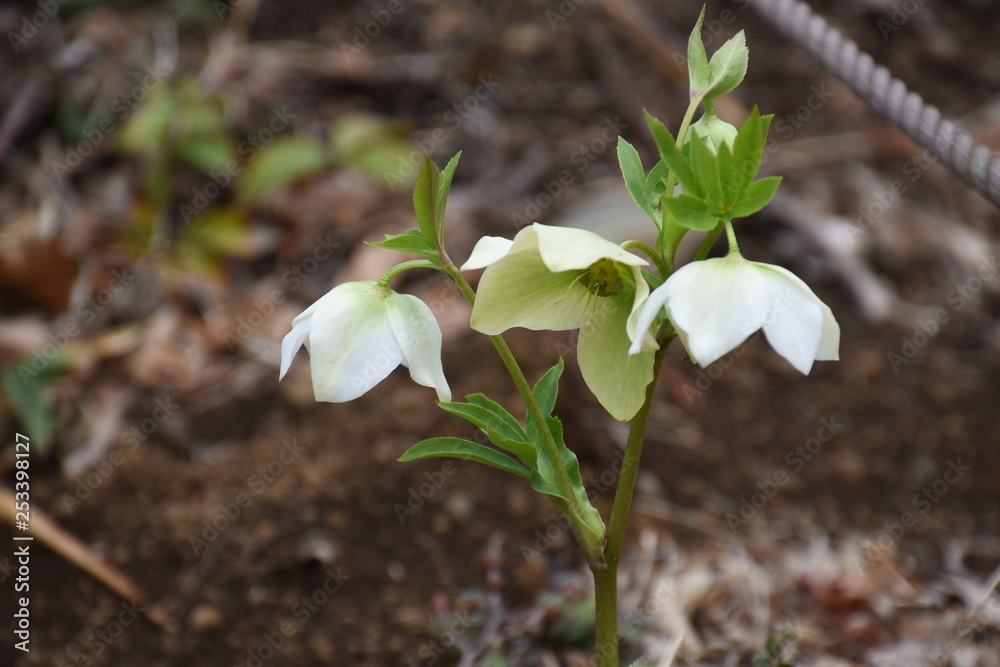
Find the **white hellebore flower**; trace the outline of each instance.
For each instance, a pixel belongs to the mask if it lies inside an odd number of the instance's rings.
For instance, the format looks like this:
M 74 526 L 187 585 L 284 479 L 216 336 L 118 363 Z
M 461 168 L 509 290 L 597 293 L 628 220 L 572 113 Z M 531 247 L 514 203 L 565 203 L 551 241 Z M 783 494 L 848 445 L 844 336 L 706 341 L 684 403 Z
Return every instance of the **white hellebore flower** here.
M 582 374 L 588 386 L 602 404 L 617 420 L 630 420 L 645 400 L 645 389 L 653 377 L 653 353 L 657 346 L 649 332 L 640 338 L 641 355 L 629 357 L 629 346 L 636 331 L 635 324 L 639 309 L 650 292 L 639 268 L 648 262 L 595 233 L 579 229 L 549 226 L 536 223 L 521 230 L 512 241 L 497 237 L 483 237 L 461 270 L 487 267 L 480 281 L 471 320 L 472 329 L 493 336 L 515 326 L 536 330 L 580 330 L 577 355 Z
M 803 374 L 809 373 L 815 360 L 839 360 L 840 328 L 831 311 L 801 279 L 782 267 L 746 260 L 736 252 L 726 257 L 694 262 L 681 268 L 650 295 L 639 316 L 637 326 L 641 329 L 649 327 L 662 306 L 692 359 L 703 367 L 709 365 L 738 346 L 757 330 L 762 329 L 771 346 Z M 629 353 L 639 353 L 639 346 L 635 343 Z
M 429 307 L 416 297 L 398 293 L 375 281 L 362 281 L 338 285 L 295 318 L 291 330 L 282 340 L 280 378 L 285 376 L 298 349 L 304 344 L 310 355 L 314 396 L 317 401 L 344 402 L 358 398 L 384 379 L 401 363 L 408 367 L 412 379 L 420 385 L 436 388 L 439 401 L 450 401 L 452 396 L 441 365 L 441 331 Z

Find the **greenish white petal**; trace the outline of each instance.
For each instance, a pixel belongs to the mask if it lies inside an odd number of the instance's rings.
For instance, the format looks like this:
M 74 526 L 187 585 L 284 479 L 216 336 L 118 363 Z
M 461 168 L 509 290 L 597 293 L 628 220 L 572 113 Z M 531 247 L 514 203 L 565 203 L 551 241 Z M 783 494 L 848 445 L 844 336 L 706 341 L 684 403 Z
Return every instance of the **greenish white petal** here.
M 464 271 L 483 268 L 497 261 L 509 252 L 513 244 L 512 240 L 501 237 L 485 236 L 478 241 L 469 258 L 462 266 L 460 270 Z

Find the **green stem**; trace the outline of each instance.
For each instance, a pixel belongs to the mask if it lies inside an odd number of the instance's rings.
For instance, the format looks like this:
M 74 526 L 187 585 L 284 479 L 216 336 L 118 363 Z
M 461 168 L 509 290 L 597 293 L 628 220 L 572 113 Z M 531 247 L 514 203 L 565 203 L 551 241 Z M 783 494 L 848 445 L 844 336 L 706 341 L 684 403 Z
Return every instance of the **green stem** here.
M 646 390 L 645 401 L 631 423 L 608 529 L 608 539 L 604 552 L 606 567 L 602 569 L 592 568 L 595 584 L 596 624 L 596 653 L 598 667 L 618 667 L 618 615 L 617 572 L 642 451 L 647 426 L 659 373 L 665 353 L 673 334 L 660 337 L 660 348 L 654 356 L 654 376 Z
M 703 260 L 711 249 L 721 232 L 723 228 L 722 224 L 718 225 L 708 233 L 700 246 L 692 261 L 698 261 Z
M 659 253 L 646 243 L 638 240 L 628 240 L 620 245 L 624 249 L 637 248 L 647 255 L 656 266 L 660 274 L 660 276 L 664 278 L 669 275 L 668 268 Z
M 725 219 L 723 222 L 724 224 L 729 246 L 729 253 L 739 256 L 741 255 L 731 220 Z
M 427 259 L 416 259 L 403 262 L 391 268 L 382 276 L 378 282 L 388 287 L 391 281 L 395 276 L 404 271 L 417 268 L 425 268 L 438 269 L 438 267 Z
M 658 245 L 663 251 L 662 255 L 668 271 L 661 275 L 665 278 L 672 274 L 675 268 L 675 254 L 682 238 L 686 234 L 686 230 L 682 231 L 680 235 L 672 241 L 672 247 L 668 249 L 665 245 L 665 238 L 662 233 L 666 225 L 661 225 L 661 232 Z M 694 115 L 702 101 L 701 96 L 691 100 L 683 118 L 675 140 L 675 145 L 678 149 L 682 149 L 688 130 Z M 672 170 L 667 179 L 663 197 L 672 197 L 677 180 Z
M 528 381 L 503 336 L 498 334 L 489 336 L 514 382 L 527 408 L 530 418 L 534 420 L 542 437 L 545 454 L 551 462 L 557 476 L 559 489 L 568 498 L 574 498 L 573 486 L 566 469 L 562 462 L 558 447 Z M 579 519 L 581 512 L 575 502 L 551 496 L 559 509 L 571 517 L 571 529 L 592 568 L 603 568 L 603 544 L 600 536 L 595 535 L 586 528 Z M 471 305 L 475 303 L 475 291 L 447 255 L 443 253 L 441 257 L 445 270 Z

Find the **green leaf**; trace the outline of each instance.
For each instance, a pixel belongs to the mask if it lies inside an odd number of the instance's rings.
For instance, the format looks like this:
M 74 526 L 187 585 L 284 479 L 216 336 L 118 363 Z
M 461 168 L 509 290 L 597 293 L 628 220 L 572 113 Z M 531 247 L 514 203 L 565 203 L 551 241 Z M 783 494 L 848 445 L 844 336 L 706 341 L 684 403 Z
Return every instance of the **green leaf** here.
M 603 539 L 605 532 L 605 526 L 598 511 L 591 504 L 579 470 L 579 463 L 577 457 L 565 444 L 562 425 L 558 418 L 549 416 L 546 420 L 546 425 L 555 440 L 560 459 L 560 465 L 566 470 L 571 486 L 569 497 L 559 491 L 554 470 L 543 455 L 539 457 L 539 464 L 533 471 L 530 479 L 532 487 L 543 493 L 561 498 L 570 502 L 570 508 L 576 515 L 576 519 L 599 539 Z
M 689 37 L 687 54 L 690 86 L 690 96 L 692 100 L 702 96 L 711 85 L 712 71 L 701 36 L 706 9 L 704 5 L 697 22 Z
M 532 391 L 541 409 L 544 416 L 548 417 L 554 408 L 558 391 L 558 383 L 564 368 L 564 360 L 560 357 L 559 361 L 538 380 Z
M 253 161 L 249 162 L 240 174 L 234 186 L 237 196 L 246 201 L 258 201 L 269 194 L 307 176 L 323 171 L 328 164 L 323 148 L 310 139 L 294 136 L 282 136 L 277 138 L 265 149 L 261 149 Z
M 450 160 L 441 174 L 436 203 L 435 216 L 435 236 L 437 247 L 444 248 L 444 215 L 447 199 L 454 174 L 457 168 L 461 153 L 460 151 Z
M 660 198 L 666 193 L 667 182 L 670 172 L 669 166 L 661 159 L 653 168 L 650 172 L 646 180 L 646 189 L 652 202 L 654 222 L 659 226 L 662 221 L 662 216 L 658 209 Z
M 484 431 L 492 443 L 514 454 L 529 468 L 534 467 L 536 459 L 536 451 L 534 446 L 528 443 L 528 436 L 513 417 L 501 406 L 482 395 L 481 394 L 469 396 L 470 403 L 450 402 L 438 402 L 439 406 L 446 411 L 469 421 Z
M 722 210 L 727 210 L 731 208 L 739 197 L 741 185 L 738 178 L 732 151 L 727 143 L 723 143 L 717 148 L 716 161 L 721 191 Z
M 663 202 L 664 208 L 668 210 L 679 225 L 691 229 L 711 230 L 718 222 L 719 216 L 711 213 L 705 201 L 688 193 L 682 193 L 672 198 L 665 198 Z
M 639 155 L 635 148 L 619 135 L 617 150 L 619 162 L 626 187 L 636 204 L 659 225 L 659 215 L 653 205 L 654 200 L 649 189 L 645 172 Z
M 523 466 L 504 454 L 483 445 L 465 439 L 452 437 L 436 437 L 419 442 L 404 453 L 398 460 L 404 462 L 427 458 L 440 457 L 460 458 L 477 462 L 526 478 L 531 478 L 531 473 Z
M 704 195 L 704 191 L 695 177 L 691 167 L 681 150 L 676 147 L 674 139 L 663 123 L 646 112 L 644 112 L 649 127 L 660 154 L 663 160 L 685 190 L 700 197 Z
M 63 372 L 63 361 L 61 355 L 54 357 L 45 363 L 41 370 L 37 370 L 31 364 L 33 360 L 26 357 L 16 366 L 9 366 L 3 370 L 1 384 L 5 395 L 26 432 L 35 442 L 38 451 L 47 451 L 56 425 L 57 416 L 51 406 L 46 390 L 51 380 Z
M 493 401 L 481 393 L 466 396 L 468 401 L 472 404 L 488 410 L 498 419 L 504 423 L 505 427 L 508 431 L 507 438 L 526 440 L 527 437 L 522 427 L 515 417 L 499 404 Z
M 392 235 L 387 234 L 384 241 L 374 242 L 368 242 L 367 244 L 372 246 L 409 253 L 424 255 L 432 255 L 436 254 L 436 250 L 419 230 L 413 229 L 400 234 Z
M 437 199 L 439 193 L 440 173 L 437 167 L 429 157 L 425 157 L 420 170 L 418 174 L 413 194 L 413 200 L 414 208 L 420 230 L 428 241 L 432 242 L 438 239 L 435 232 Z
M 752 110 L 750 115 L 738 131 L 733 147 L 734 167 L 734 175 L 742 191 L 754 181 L 761 162 L 766 134 L 762 126 L 762 121 L 756 105 Z
M 722 192 L 716 156 L 706 142 L 694 137 L 692 141 L 688 142 L 688 146 L 691 167 L 695 178 L 700 185 L 700 189 L 705 195 L 701 197 L 718 209 L 722 203 Z
M 756 181 L 746 188 L 739 200 L 729 213 L 732 218 L 744 217 L 753 214 L 765 207 L 772 199 L 782 179 L 776 176 L 772 176 Z
M 720 47 L 713 55 L 709 64 L 712 80 L 708 90 L 705 94 L 705 100 L 709 101 L 731 91 L 741 83 L 747 72 L 749 54 L 744 33 L 742 30 Z

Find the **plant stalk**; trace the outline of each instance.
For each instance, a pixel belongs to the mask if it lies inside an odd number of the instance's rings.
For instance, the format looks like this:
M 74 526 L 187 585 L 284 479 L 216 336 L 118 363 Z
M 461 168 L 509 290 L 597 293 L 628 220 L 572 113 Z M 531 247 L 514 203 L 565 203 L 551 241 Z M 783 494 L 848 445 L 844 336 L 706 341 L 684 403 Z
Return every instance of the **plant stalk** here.
M 666 350 L 674 334 L 660 337 L 660 348 L 654 356 L 654 376 L 646 390 L 645 401 L 631 423 L 610 520 L 608 524 L 608 539 L 604 552 L 605 568 L 592 568 L 595 584 L 596 624 L 596 654 L 598 667 L 619 667 L 617 572 L 622 548 L 649 417 L 658 377 Z

